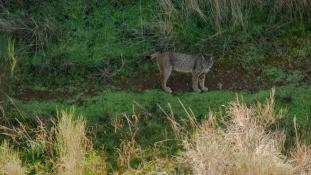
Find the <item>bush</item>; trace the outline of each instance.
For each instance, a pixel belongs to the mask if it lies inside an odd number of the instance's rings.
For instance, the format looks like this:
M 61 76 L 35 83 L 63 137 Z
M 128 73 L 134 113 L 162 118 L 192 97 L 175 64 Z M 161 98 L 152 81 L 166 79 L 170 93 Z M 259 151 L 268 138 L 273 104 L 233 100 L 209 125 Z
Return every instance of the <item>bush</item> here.
M 282 149 L 284 145 L 285 134 L 283 130 L 269 131 L 270 126 L 284 116 L 280 113 L 275 115 L 274 108 L 274 91 L 272 91 L 270 98 L 263 104 L 259 104 L 248 107 L 238 99 L 227 107 L 227 113 L 230 121 L 221 120 L 222 128 L 217 127 L 216 115 L 211 114 L 209 120 L 205 121 L 199 126 L 194 134 L 190 138 L 186 138 L 183 142 L 185 151 L 180 155 L 179 160 L 191 169 L 193 173 L 197 175 L 218 174 L 234 174 L 238 175 L 243 174 L 253 174 L 257 175 L 266 174 L 302 174 L 306 172 L 310 172 L 310 166 L 308 165 L 310 161 L 310 156 L 307 156 L 309 151 L 308 146 L 298 146 L 293 152 L 293 157 L 289 158 L 282 154 Z M 289 159 L 293 158 L 294 162 Z

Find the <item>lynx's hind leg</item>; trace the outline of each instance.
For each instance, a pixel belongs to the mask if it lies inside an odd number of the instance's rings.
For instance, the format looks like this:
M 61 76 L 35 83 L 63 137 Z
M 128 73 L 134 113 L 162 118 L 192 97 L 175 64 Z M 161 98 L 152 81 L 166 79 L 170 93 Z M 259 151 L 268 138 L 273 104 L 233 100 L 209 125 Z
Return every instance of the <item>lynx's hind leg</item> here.
M 172 71 L 172 67 L 169 63 L 168 61 L 170 60 L 158 59 L 158 65 L 160 70 L 162 81 L 162 86 L 163 90 L 169 93 L 173 93 L 172 92 L 171 88 L 166 85 L 168 80 L 170 76 Z
M 204 73 L 200 75 L 199 78 L 199 83 L 201 90 L 205 92 L 209 90 L 207 89 L 209 88 L 205 87 L 205 82 L 206 74 Z

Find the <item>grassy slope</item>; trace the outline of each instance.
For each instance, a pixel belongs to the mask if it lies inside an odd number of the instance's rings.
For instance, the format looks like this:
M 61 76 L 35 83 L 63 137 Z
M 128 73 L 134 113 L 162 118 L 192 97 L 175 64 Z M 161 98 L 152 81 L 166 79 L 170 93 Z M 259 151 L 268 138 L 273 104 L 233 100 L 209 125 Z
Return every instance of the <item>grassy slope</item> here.
M 142 60 L 143 52 L 155 49 L 163 48 L 163 33 L 159 32 L 158 23 L 165 21 L 165 13 L 161 9 L 156 1 L 151 0 L 131 1 L 126 0 L 116 1 L 111 0 L 103 1 L 93 0 L 89 1 L 79 0 L 34 1 L 30 0 L 13 5 L 8 8 L 12 14 L 32 19 L 35 23 L 30 22 L 29 34 L 24 38 L 19 34 L 7 32 L 16 40 L 16 52 L 18 60 L 17 78 L 29 80 L 21 83 L 45 89 L 55 84 L 59 90 L 66 84 L 73 85 L 69 89 L 83 89 L 80 83 L 93 77 L 98 68 L 103 69 L 108 67 L 113 71 L 118 70 L 122 60 L 126 61 L 123 69 L 113 78 L 138 76 L 142 73 L 154 72 L 156 67 L 153 63 Z M 290 83 L 299 83 L 303 78 L 307 78 L 306 69 L 310 65 L 311 47 L 311 31 L 310 18 L 304 21 L 281 19 L 271 23 L 267 21 L 265 12 L 260 11 L 252 13 L 246 30 L 225 28 L 221 33 L 217 33 L 211 22 L 206 22 L 194 12 L 182 14 L 168 23 L 172 25 L 172 39 L 169 49 L 192 53 L 213 52 L 218 63 L 244 70 L 247 75 L 259 70 L 261 77 L 267 76 L 275 83 L 282 80 L 286 80 Z M 136 138 L 141 146 L 147 148 L 152 147 L 156 142 L 174 138 L 170 125 L 163 113 L 156 104 L 160 104 L 167 112 L 170 103 L 176 118 L 180 121 L 187 116 L 177 99 L 180 99 L 186 107 L 191 109 L 198 119 L 205 118 L 210 110 L 220 112 L 224 109 L 222 106 L 235 99 L 237 95 L 242 96 L 248 104 L 264 100 L 269 94 L 269 90 L 264 90 L 254 93 L 243 91 L 215 91 L 199 94 L 187 92 L 174 95 L 167 94 L 160 90 L 147 90 L 142 92 L 122 91 L 106 89 L 96 96 L 83 99 L 83 104 L 74 103 L 70 100 L 58 101 L 49 100 L 43 101 L 24 101 L 14 100 L 18 109 L 26 119 L 34 114 L 41 116 L 56 116 L 56 111 L 75 106 L 78 112 L 84 115 L 88 122 L 88 126 L 96 126 L 97 136 L 94 142 L 97 147 L 105 146 L 109 163 L 115 164 L 117 155 L 116 149 L 124 138 L 129 137 L 129 132 L 126 127 L 117 133 L 111 125 L 113 119 L 120 118 L 125 114 L 131 115 L 134 109 L 141 117 Z M 304 141 L 311 143 L 310 131 L 311 101 L 311 88 L 307 86 L 288 86 L 276 88 L 277 109 L 285 108 L 289 111 L 285 119 L 278 123 L 278 127 L 287 129 L 288 145 L 292 145 L 294 134 L 292 120 L 295 115 L 300 126 L 299 133 Z M 180 150 L 178 141 L 168 141 L 159 154 L 174 154 Z M 14 106 L 5 115 L 14 117 L 18 116 L 18 112 Z M 175 3 L 176 9 L 180 10 L 181 4 Z M 288 68 L 288 64 L 292 64 L 293 68 Z M 292 100 L 286 102 L 289 96 Z
M 12 13 L 24 16 L 31 16 L 38 24 L 32 31 L 35 37 L 21 40 L 13 34 L 16 40 L 19 77 L 27 77 L 30 86 L 43 86 L 48 89 L 55 81 L 61 81 L 61 85 L 70 82 L 77 87 L 96 72 L 98 68 L 110 68 L 115 71 L 120 67 L 122 58 L 125 62 L 125 66 L 114 78 L 125 76 L 135 77 L 142 73 L 154 72 L 156 67 L 150 62 L 141 61 L 144 52 L 149 50 L 162 48 L 164 35 L 159 32 L 158 22 L 163 22 L 163 12 L 156 1 L 97 1 L 71 0 L 63 1 L 57 0 L 52 2 L 45 1 L 26 3 L 21 6 L 17 5 L 9 8 Z M 310 64 L 311 48 L 311 31 L 310 18 L 304 21 L 297 21 L 279 20 L 274 23 L 267 22 L 264 12 L 257 12 L 251 14 L 247 31 L 225 29 L 222 33 L 218 33 L 210 22 L 205 22 L 195 13 L 182 15 L 171 21 L 173 41 L 169 47 L 175 50 L 192 53 L 205 52 L 213 52 L 217 59 L 217 63 L 229 65 L 238 69 L 244 69 L 245 73 L 251 74 L 255 70 L 270 78 L 275 82 L 286 80 L 291 83 L 297 83 L 303 79 Z M 155 143 L 172 137 L 172 132 L 167 132 L 169 125 L 162 112 L 157 106 L 158 103 L 167 110 L 169 102 L 172 106 L 173 111 L 179 121 L 187 115 L 179 103 L 178 98 L 182 101 L 185 106 L 191 108 L 198 119 L 205 118 L 210 109 L 219 112 L 222 106 L 235 99 L 236 94 L 241 95 L 247 103 L 253 103 L 264 100 L 269 94 L 269 90 L 263 90 L 255 93 L 225 91 L 214 91 L 202 94 L 188 93 L 182 93 L 175 95 L 170 95 L 158 90 L 148 90 L 141 93 L 128 91 L 120 91 L 108 89 L 101 92 L 98 96 L 86 98 L 82 105 L 74 104 L 70 101 L 15 101 L 19 109 L 29 115 L 35 113 L 56 116 L 56 111 L 65 108 L 75 105 L 78 111 L 86 117 L 90 125 L 96 125 L 99 134 L 96 140 L 97 147 L 104 144 L 112 161 L 116 157 L 115 147 L 120 145 L 120 141 L 126 133 L 115 133 L 111 124 L 113 118 L 120 117 L 123 113 L 132 114 L 134 105 L 135 111 L 147 116 L 146 113 L 151 113 L 151 117 L 146 117 L 143 121 L 138 137 L 139 144 L 147 147 Z M 287 128 L 290 140 L 293 136 L 292 117 L 297 116 L 303 138 L 310 143 L 310 123 L 308 119 L 311 115 L 311 88 L 307 86 L 288 86 L 277 88 L 277 108 L 287 108 L 288 112 L 287 118 L 279 123 L 280 127 Z M 285 103 L 284 97 L 292 97 L 291 102 Z M 74 65 L 73 68 L 66 69 L 66 65 Z M 292 64 L 293 68 L 289 69 L 288 64 Z M 11 116 L 18 116 L 13 111 Z M 169 149 L 176 150 L 176 146 Z
M 31 2 L 35 5 L 16 5 L 8 8 L 12 13 L 21 16 L 30 15 L 38 26 L 34 29 L 29 29 L 35 37 L 21 40 L 17 37 L 17 48 L 23 52 L 18 53 L 18 64 L 22 74 L 21 77 L 28 77 L 28 83 L 43 86 L 50 85 L 54 83 L 66 84 L 68 79 L 80 81 L 82 79 L 93 77 L 98 70 L 97 68 L 104 69 L 108 67 L 114 71 L 118 70 L 123 59 L 125 63 L 123 69 L 114 78 L 122 76 L 130 77 L 137 76 L 142 73 L 154 72 L 155 68 L 152 63 L 141 60 L 144 52 L 165 47 L 166 37 L 173 37 L 168 43 L 167 49 L 193 53 L 214 52 L 217 64 L 225 64 L 242 68 L 246 73 L 255 72 L 259 74 L 259 78 L 268 77 L 275 81 L 285 80 L 292 81 L 301 81 L 305 73 L 304 69 L 311 64 L 308 60 L 311 52 L 310 42 L 311 38 L 310 21 L 308 17 L 302 21 L 280 18 L 270 23 L 265 10 L 255 10 L 245 18 L 249 20 L 245 30 L 226 28 L 219 33 L 209 18 L 206 22 L 194 12 L 181 12 L 181 4 L 175 2 L 175 7 L 178 11 L 175 18 L 167 19 L 166 13 L 156 1 L 69 1 L 37 2 Z M 168 34 L 159 31 L 162 28 L 168 27 Z M 288 70 L 288 64 L 293 64 L 293 69 Z M 48 81 L 44 79 L 51 79 L 56 81 Z
M 62 88 L 64 84 L 70 84 L 73 89 L 83 89 L 80 84 L 93 77 L 98 68 L 103 69 L 108 68 L 114 71 L 119 69 L 122 58 L 125 62 L 123 69 L 113 78 L 138 76 L 142 73 L 154 72 L 156 68 L 153 63 L 142 60 L 144 52 L 164 47 L 165 36 L 160 31 L 159 22 L 161 27 L 165 27 L 166 14 L 159 6 L 158 2 L 153 0 L 129 1 L 125 0 L 117 1 L 110 0 L 104 1 L 90 0 L 92 1 L 76 0 L 34 1 L 30 0 L 12 5 L 7 7 L 11 13 L 30 20 L 29 33 L 26 38 L 20 39 L 21 34 L 7 32 L 16 40 L 16 48 L 18 59 L 18 78 L 27 77 L 28 82 L 23 83 L 50 89 L 51 85 L 56 84 L 57 88 Z M 232 29 L 227 26 L 219 34 L 209 19 L 205 21 L 194 12 L 185 13 L 179 11 L 176 17 L 168 20 L 168 27 L 172 27 L 172 31 L 167 34 L 173 38 L 168 49 L 192 53 L 213 52 L 216 57 L 216 63 L 244 70 L 245 74 L 260 73 L 258 79 L 267 76 L 275 83 L 285 80 L 291 83 L 299 83 L 303 78 L 308 79 L 306 69 L 310 66 L 311 46 L 311 18 L 307 18 L 302 21 L 285 18 L 280 18 L 273 22 L 267 20 L 269 14 L 264 11 L 259 10 L 250 13 L 248 24 L 244 31 L 240 28 Z M 98 145 L 105 144 L 109 150 L 120 144 L 121 135 L 115 134 L 110 124 L 113 118 L 117 118 L 124 113 L 131 114 L 135 105 L 135 112 L 140 112 L 144 115 L 151 112 L 151 117 L 145 119 L 139 137 L 139 141 L 142 145 L 147 146 L 157 141 L 168 139 L 164 136 L 169 125 L 162 112 L 157 106 L 158 103 L 167 110 L 169 102 L 176 117 L 180 120 L 187 116 L 179 103 L 178 98 L 183 102 L 186 107 L 190 107 L 199 119 L 204 118 L 210 109 L 214 111 L 221 111 L 221 105 L 225 105 L 236 97 L 236 93 L 243 96 L 247 103 L 253 103 L 265 99 L 269 94 L 268 90 L 259 91 L 253 94 L 248 92 L 216 91 L 202 94 L 188 93 L 182 93 L 175 95 L 170 95 L 158 90 L 148 90 L 141 93 L 128 91 L 119 91 L 107 89 L 97 96 L 86 98 L 82 105 L 74 104 L 70 101 L 16 101 L 18 108 L 28 114 L 36 113 L 56 116 L 56 111 L 74 105 L 87 119 L 90 125 L 97 125 L 99 137 L 95 140 Z M 277 88 L 277 108 L 288 108 L 288 117 L 279 125 L 289 130 L 289 137 L 293 136 L 292 119 L 296 115 L 303 132 L 307 132 L 310 127 L 308 118 L 311 114 L 311 90 L 309 86 L 300 87 L 289 86 Z M 182 10 L 181 4 L 174 1 L 176 10 Z M 284 103 L 284 97 L 292 97 L 292 102 Z M 305 133 L 305 140 L 311 140 L 309 135 Z M 18 115 L 12 112 L 13 117 Z

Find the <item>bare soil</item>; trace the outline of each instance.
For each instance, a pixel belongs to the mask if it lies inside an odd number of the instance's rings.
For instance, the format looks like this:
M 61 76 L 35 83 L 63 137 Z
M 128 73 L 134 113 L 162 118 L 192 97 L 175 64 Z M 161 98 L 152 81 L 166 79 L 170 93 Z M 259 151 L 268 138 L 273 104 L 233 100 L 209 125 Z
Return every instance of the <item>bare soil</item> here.
M 117 79 L 110 82 L 104 82 L 100 84 L 91 81 L 85 85 L 82 89 L 86 89 L 81 92 L 70 92 L 66 90 L 37 90 L 29 88 L 17 88 L 17 91 L 13 97 L 24 101 L 31 100 L 36 100 L 40 101 L 45 100 L 71 100 L 75 101 L 87 96 L 93 96 L 108 86 L 111 85 L 118 89 L 123 90 L 141 91 L 151 89 L 161 89 L 160 81 L 161 82 L 159 71 L 154 73 L 136 77 L 126 77 Z M 258 80 L 259 71 L 255 70 L 251 72 L 247 72 L 238 68 L 234 67 L 227 67 L 218 65 L 214 65 L 210 73 L 207 74 L 205 85 L 210 89 L 208 90 L 221 90 L 225 89 L 232 90 L 249 90 L 254 91 L 267 86 L 268 84 Z M 188 92 L 192 91 L 191 82 L 191 74 L 173 72 L 168 82 L 168 86 L 170 86 L 174 92 Z
M 40 101 L 47 100 L 59 100 L 68 99 L 72 97 L 73 95 L 72 93 L 64 91 L 43 90 L 42 90 L 27 88 L 21 88 L 17 90 L 15 95 L 14 96 L 15 98 L 26 101 L 29 100 L 36 100 Z
M 205 85 L 210 89 L 208 90 L 219 90 L 223 89 L 236 90 L 240 90 L 244 89 L 251 90 L 257 90 L 259 87 L 259 83 L 261 88 L 265 84 L 258 82 L 256 74 L 258 74 L 258 71 L 254 71 L 253 73 L 245 73 L 245 71 L 234 68 L 228 68 L 222 67 L 215 65 L 211 71 L 211 72 L 207 74 Z M 161 82 L 160 75 L 157 71 L 157 73 L 139 77 L 123 78 L 112 83 L 116 87 L 123 89 L 128 89 L 138 91 L 149 89 L 161 88 Z M 173 72 L 168 81 L 167 85 L 173 89 L 173 91 L 191 91 L 192 89 L 191 84 L 192 86 L 191 74 Z

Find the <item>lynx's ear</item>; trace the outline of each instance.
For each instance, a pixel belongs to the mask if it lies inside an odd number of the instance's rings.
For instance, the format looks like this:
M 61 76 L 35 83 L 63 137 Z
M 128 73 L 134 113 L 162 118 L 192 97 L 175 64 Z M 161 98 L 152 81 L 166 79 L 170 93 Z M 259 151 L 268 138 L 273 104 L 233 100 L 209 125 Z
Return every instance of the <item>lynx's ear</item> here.
M 204 58 L 209 61 L 213 61 L 213 55 L 211 54 L 203 54 Z
M 203 55 L 202 55 L 200 60 L 201 64 L 205 64 L 203 63 L 207 60 L 205 56 Z

